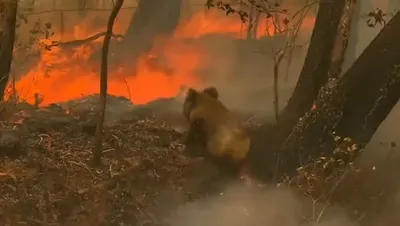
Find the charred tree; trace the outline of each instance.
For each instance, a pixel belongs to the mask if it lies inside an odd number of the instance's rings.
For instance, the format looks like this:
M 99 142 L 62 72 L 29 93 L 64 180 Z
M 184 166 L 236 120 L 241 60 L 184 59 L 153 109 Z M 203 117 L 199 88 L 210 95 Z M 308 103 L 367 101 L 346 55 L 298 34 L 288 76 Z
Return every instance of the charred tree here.
M 123 48 L 130 57 L 130 61 L 132 62 L 132 57 L 139 57 L 141 54 L 150 50 L 155 37 L 163 36 L 167 36 L 171 34 L 177 26 L 180 16 L 180 11 L 182 3 L 182 0 L 171 0 L 167 1 L 163 0 L 140 0 L 131 21 L 122 43 Z
M 349 70 L 339 79 L 332 79 L 322 88 L 316 103 L 316 109 L 309 111 L 298 123 L 284 144 L 280 153 L 279 174 L 295 172 L 296 168 L 321 155 L 331 157 L 337 146 L 334 137 L 349 137 L 358 148 L 353 157 L 369 142 L 378 127 L 391 111 L 400 98 L 400 44 L 397 40 L 400 40 L 400 13 L 397 13 L 363 52 Z
M 105 116 L 106 104 L 107 91 L 108 63 L 108 56 L 110 40 L 112 35 L 113 26 L 116 18 L 123 4 L 124 0 L 117 0 L 111 13 L 108 21 L 106 34 L 105 34 L 102 51 L 102 58 L 100 80 L 100 102 L 98 112 L 98 118 L 96 131 L 95 138 L 95 146 L 93 150 L 93 162 L 98 165 L 100 164 L 102 151 L 102 144 L 103 128 Z
M 4 100 L 4 93 L 8 82 L 12 59 L 16 25 L 17 7 L 18 1 L 0 0 L 0 101 Z

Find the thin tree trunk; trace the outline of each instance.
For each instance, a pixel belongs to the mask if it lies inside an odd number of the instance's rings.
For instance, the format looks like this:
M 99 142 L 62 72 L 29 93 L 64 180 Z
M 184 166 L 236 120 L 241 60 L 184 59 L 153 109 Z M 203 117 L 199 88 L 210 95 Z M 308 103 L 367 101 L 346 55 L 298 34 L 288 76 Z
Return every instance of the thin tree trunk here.
M 64 41 L 65 27 L 64 16 L 64 12 L 61 11 L 60 14 L 60 38 L 63 42 Z
M 285 143 L 281 151 L 279 174 L 292 173 L 302 164 L 321 155 L 326 156 L 332 156 L 336 146 L 334 135 L 342 138 L 349 137 L 359 148 L 363 148 L 370 140 L 379 126 L 385 119 L 397 103 L 400 97 L 400 41 L 400 13 L 397 13 L 394 17 L 382 30 L 364 51 L 349 70 L 344 74 L 342 78 L 331 81 L 321 90 L 321 94 L 316 102 L 317 108 L 309 111 L 297 125 Z
M 256 39 L 258 38 L 258 30 L 260 19 L 260 13 L 258 12 L 256 12 L 254 24 L 254 28 L 251 30 L 253 30 L 252 33 L 253 38 Z
M 274 60 L 273 72 L 274 74 L 274 83 L 273 87 L 274 93 L 273 108 L 274 106 L 275 120 L 278 121 L 279 119 L 279 108 L 280 104 L 279 99 L 279 73 L 280 75 L 279 69 L 284 56 L 285 56 L 285 49 L 282 49 L 275 53 Z M 286 48 L 286 46 L 282 47 L 285 48 Z
M 246 39 L 249 40 L 253 39 L 254 37 L 252 36 L 255 22 L 255 18 L 254 18 L 256 13 L 253 7 L 254 6 L 250 6 L 250 11 L 248 21 L 247 35 Z
M 11 66 L 13 51 L 14 42 L 15 36 L 15 31 L 17 11 L 17 1 L 4 0 L 0 0 L 0 101 L 3 101 L 4 97 L 4 93 L 8 83 Z
M 100 82 L 100 102 L 98 112 L 98 119 L 95 138 L 95 146 L 93 150 L 93 162 L 98 165 L 99 165 L 101 161 L 103 128 L 105 116 L 106 105 L 107 89 L 108 59 L 109 45 L 112 34 L 113 26 L 116 18 L 123 4 L 124 0 L 117 0 L 111 13 L 108 21 L 106 34 L 104 38 L 102 53 L 101 73 Z

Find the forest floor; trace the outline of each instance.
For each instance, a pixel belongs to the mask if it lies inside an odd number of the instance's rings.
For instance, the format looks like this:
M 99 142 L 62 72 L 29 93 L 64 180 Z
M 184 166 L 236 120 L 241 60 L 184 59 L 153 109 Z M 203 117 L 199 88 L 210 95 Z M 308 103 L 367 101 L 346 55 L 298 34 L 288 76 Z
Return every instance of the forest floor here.
M 13 107 L 6 122 L 2 122 L 0 130 L 0 152 L 3 156 L 0 160 L 0 222 L 6 222 L 2 225 L 120 225 L 166 225 L 165 219 L 176 206 L 219 191 L 218 184 L 222 184 L 224 176 L 215 168 L 201 159 L 189 159 L 183 153 L 183 146 L 180 142 L 180 133 L 159 119 L 146 108 L 134 108 L 125 98 L 109 97 L 107 114 L 102 163 L 101 167 L 94 167 L 91 163 L 91 149 L 96 126 L 95 121 L 95 106 L 98 96 L 89 96 L 82 99 L 38 109 L 24 103 Z M 220 178 L 218 182 L 208 180 L 213 174 Z
M 9 111 L 8 120 L 0 124 L 0 176 L 0 219 L 1 225 L 9 226 L 20 225 L 38 226 L 51 225 L 79 226 L 98 225 L 175 225 L 190 226 L 206 224 L 228 226 L 257 225 L 274 225 L 297 226 L 295 198 L 286 198 L 290 193 L 270 192 L 264 200 L 261 196 L 246 199 L 251 200 L 253 208 L 262 209 L 262 220 L 257 216 L 243 222 L 239 219 L 248 219 L 249 214 L 245 207 L 250 203 L 232 204 L 232 199 L 221 201 L 225 204 L 222 209 L 214 203 L 206 202 L 185 215 L 190 215 L 189 219 L 175 216 L 183 213 L 180 208 L 194 208 L 186 204 L 199 200 L 223 196 L 228 184 L 240 184 L 241 189 L 229 194 L 236 199 L 243 193 L 253 193 L 260 188 L 248 188 L 239 181 L 233 181 L 213 166 L 202 159 L 190 159 L 183 154 L 183 146 L 180 142 L 180 135 L 178 125 L 181 117 L 179 112 L 171 113 L 170 108 L 177 109 L 169 99 L 156 102 L 140 108 L 131 105 L 129 101 L 123 98 L 109 96 L 108 103 L 102 164 L 99 168 L 91 165 L 91 151 L 95 128 L 95 107 L 99 96 L 88 96 L 81 99 L 37 109 L 27 104 L 18 104 Z M 198 214 L 199 210 L 218 211 L 211 214 Z M 335 225 L 346 225 L 345 220 Z M 233 210 L 237 204 L 239 209 Z M 204 220 L 208 217 L 214 220 Z M 254 199 L 258 204 L 254 206 Z M 217 220 L 220 216 L 223 220 Z

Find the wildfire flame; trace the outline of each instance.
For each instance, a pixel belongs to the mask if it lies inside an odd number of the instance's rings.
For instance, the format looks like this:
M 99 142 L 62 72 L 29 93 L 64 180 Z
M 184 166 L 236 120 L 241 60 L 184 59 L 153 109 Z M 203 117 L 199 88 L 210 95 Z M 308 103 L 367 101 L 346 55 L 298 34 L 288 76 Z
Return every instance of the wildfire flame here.
M 209 34 L 225 34 L 238 39 L 245 38 L 246 32 L 246 25 L 242 23 L 238 17 L 232 16 L 227 16 L 216 11 L 211 10 L 197 12 L 188 20 L 179 24 L 171 38 L 163 43 L 162 56 L 169 69 L 157 67 L 157 56 L 159 52 L 152 51 L 140 57 L 135 67 L 127 65 L 109 71 L 108 94 L 128 97 L 134 104 L 143 104 L 162 97 L 173 97 L 178 94 L 182 86 L 191 86 L 196 87 L 202 84 L 195 72 L 204 67 L 204 63 L 211 57 L 200 47 L 192 43 L 184 42 L 183 39 L 196 39 Z M 75 48 L 71 52 L 56 46 L 48 50 L 43 50 L 38 64 L 32 68 L 16 82 L 16 89 L 19 96 L 30 103 L 34 103 L 34 94 L 38 93 L 44 98 L 40 105 L 47 105 L 51 103 L 66 101 L 99 92 L 99 67 L 87 62 L 91 55 L 102 46 L 102 37 L 95 41 Z M 88 26 L 84 23 L 75 26 L 73 34 L 64 34 L 63 38 L 72 40 L 77 39 L 83 39 L 100 32 L 90 30 Z M 263 18 L 255 36 L 259 39 L 267 34 L 274 35 L 275 30 L 268 19 Z M 117 20 L 113 33 L 126 33 L 126 27 L 121 20 Z M 307 27 L 312 28 L 314 20 L 303 22 Z M 62 40 L 56 35 L 53 39 Z

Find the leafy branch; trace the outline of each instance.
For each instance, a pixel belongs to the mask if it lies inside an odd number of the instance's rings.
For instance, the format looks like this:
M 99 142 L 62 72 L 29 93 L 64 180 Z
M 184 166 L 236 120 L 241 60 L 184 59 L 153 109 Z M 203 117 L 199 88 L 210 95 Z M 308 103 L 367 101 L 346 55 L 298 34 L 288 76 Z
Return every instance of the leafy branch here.
M 285 9 L 281 9 L 281 5 L 277 2 L 271 3 L 267 0 L 235 0 L 228 3 L 224 1 L 218 0 L 220 1 L 214 0 L 207 0 L 205 4 L 208 9 L 212 8 L 216 8 L 225 12 L 226 15 L 233 14 L 237 14 L 243 22 L 247 22 L 249 18 L 249 13 L 247 10 L 243 10 L 243 8 L 246 8 L 254 10 L 261 14 L 265 14 L 266 18 L 270 18 L 274 16 L 274 14 L 287 14 L 288 11 Z

